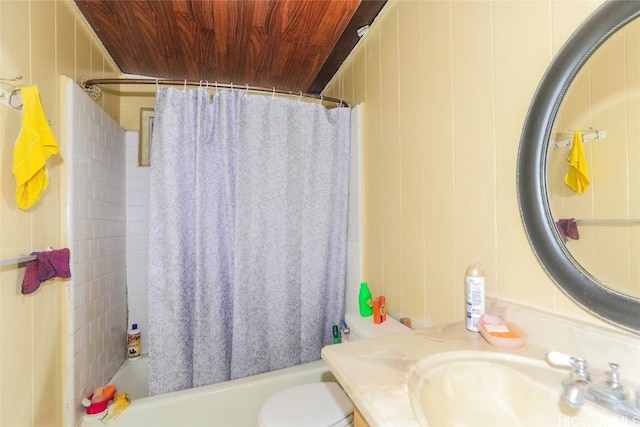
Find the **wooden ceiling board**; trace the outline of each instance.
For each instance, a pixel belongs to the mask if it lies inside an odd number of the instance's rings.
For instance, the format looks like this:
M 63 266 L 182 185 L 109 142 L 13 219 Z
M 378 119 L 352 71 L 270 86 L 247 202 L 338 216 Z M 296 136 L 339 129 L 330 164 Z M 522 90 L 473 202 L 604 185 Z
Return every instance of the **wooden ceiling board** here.
M 371 22 L 387 0 L 107 0 L 74 0 L 77 6 L 123 73 L 170 79 L 203 80 L 255 86 L 274 87 L 285 90 L 320 92 L 358 40 L 354 30 Z

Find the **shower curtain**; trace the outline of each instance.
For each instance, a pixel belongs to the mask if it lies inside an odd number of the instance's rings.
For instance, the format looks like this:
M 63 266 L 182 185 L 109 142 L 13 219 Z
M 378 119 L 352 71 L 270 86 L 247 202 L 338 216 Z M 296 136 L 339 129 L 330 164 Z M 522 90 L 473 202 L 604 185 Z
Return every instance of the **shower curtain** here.
M 244 377 L 319 359 L 321 347 L 332 341 L 332 324 L 338 324 L 343 315 L 346 262 L 346 243 L 349 165 L 350 113 L 348 108 L 327 109 L 318 103 L 249 94 L 242 91 L 218 91 L 212 96 L 203 88 L 187 91 L 168 87 L 157 92 L 151 155 L 149 274 L 149 345 L 150 395 L 159 394 Z

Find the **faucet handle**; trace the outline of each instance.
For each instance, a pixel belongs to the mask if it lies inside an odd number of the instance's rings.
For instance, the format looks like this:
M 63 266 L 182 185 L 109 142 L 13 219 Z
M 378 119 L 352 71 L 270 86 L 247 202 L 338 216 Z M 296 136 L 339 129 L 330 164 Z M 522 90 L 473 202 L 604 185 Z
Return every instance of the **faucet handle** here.
M 620 378 L 619 365 L 615 363 L 609 363 L 610 369 L 610 381 L 609 379 L 608 384 L 612 389 L 622 388 L 622 383 L 621 385 Z
M 572 369 L 570 376 L 571 380 L 582 380 L 588 382 L 591 380 L 587 361 L 583 358 L 574 356 L 556 351 L 549 351 L 546 356 L 547 360 L 553 365 L 563 367 L 571 367 Z
M 610 379 L 605 383 L 608 387 L 610 393 L 620 400 L 624 400 L 627 399 L 628 395 L 627 391 L 623 386 L 620 379 L 619 365 L 615 363 L 610 363 Z
M 553 350 L 546 353 L 546 359 L 553 365 L 563 367 L 573 367 L 577 358 L 577 357 L 564 353 L 557 351 Z

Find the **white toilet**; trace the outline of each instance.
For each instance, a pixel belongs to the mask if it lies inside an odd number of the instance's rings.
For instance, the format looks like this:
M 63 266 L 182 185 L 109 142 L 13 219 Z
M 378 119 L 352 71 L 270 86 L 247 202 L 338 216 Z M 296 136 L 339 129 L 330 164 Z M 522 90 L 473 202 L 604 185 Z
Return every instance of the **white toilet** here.
M 345 427 L 353 425 L 353 406 L 350 400 L 337 383 L 331 382 L 319 382 L 300 385 L 288 388 L 273 395 L 264 403 L 261 409 L 258 422 L 260 427 L 298 427 L 302 424 L 306 427 Z M 357 313 L 346 313 L 345 320 L 350 330 L 349 341 L 378 337 L 408 331 L 408 328 L 389 316 L 386 321 L 379 325 L 374 324 L 372 317 L 363 318 Z

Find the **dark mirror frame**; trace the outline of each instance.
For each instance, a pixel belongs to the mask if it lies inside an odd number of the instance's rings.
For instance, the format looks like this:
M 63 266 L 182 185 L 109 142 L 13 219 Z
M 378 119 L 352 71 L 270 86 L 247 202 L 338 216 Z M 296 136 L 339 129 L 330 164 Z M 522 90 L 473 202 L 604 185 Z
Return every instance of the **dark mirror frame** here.
M 557 54 L 547 69 L 535 93 L 527 114 L 520 141 L 517 166 L 517 189 L 521 216 L 530 243 L 541 265 L 560 288 L 572 299 L 586 310 L 603 319 L 629 331 L 640 332 L 640 300 L 611 289 L 584 270 L 568 251 L 558 232 L 550 209 L 547 184 L 547 155 L 554 123 L 561 103 L 569 87 L 579 70 L 599 46 L 603 44 L 612 34 L 640 15 L 640 0 L 609 0 L 598 8 L 571 36 Z

